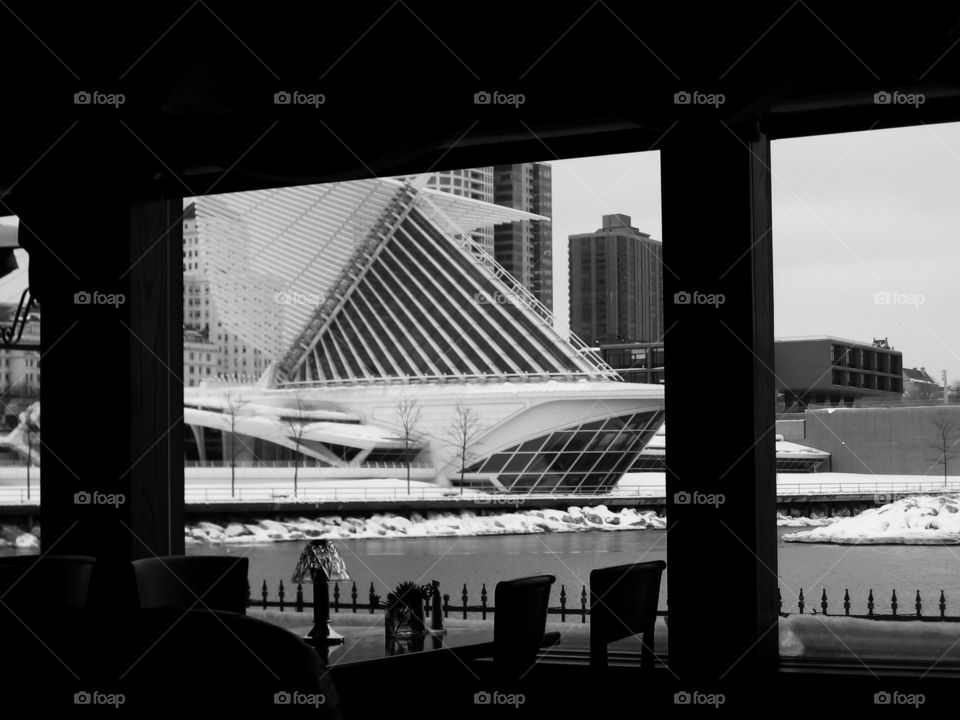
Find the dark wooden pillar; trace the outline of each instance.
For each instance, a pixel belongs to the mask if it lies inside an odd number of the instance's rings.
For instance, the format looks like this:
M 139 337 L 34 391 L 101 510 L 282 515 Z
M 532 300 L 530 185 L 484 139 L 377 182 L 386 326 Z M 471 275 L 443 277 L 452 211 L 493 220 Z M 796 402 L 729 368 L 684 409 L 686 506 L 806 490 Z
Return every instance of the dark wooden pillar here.
M 667 447 L 668 558 L 671 665 L 682 678 L 715 684 L 775 663 L 778 654 L 774 380 L 770 146 L 768 138 L 755 128 L 731 130 L 720 124 L 716 129 L 679 136 L 661 154 L 664 247 L 665 337 L 668 359 L 665 393 L 670 435 Z
M 16 207 L 21 220 L 21 243 L 31 256 L 30 284 L 42 310 L 42 493 L 41 510 L 43 552 L 90 554 L 107 563 L 121 563 L 137 557 L 183 553 L 182 292 L 182 200 L 178 197 L 129 197 L 116 175 L 104 177 L 92 172 L 87 176 L 52 177 L 18 188 Z M 95 156 L 84 167 L 98 168 Z

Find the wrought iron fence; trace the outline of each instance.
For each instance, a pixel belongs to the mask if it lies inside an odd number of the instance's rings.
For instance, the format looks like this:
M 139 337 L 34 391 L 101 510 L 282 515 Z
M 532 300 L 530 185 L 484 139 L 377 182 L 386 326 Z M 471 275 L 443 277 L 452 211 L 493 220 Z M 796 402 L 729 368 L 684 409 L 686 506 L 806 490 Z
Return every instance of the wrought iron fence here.
M 912 603 L 908 600 L 905 614 L 897 596 L 896 589 L 892 590 L 888 606 L 889 612 L 884 613 L 881 605 L 874 597 L 873 588 L 869 589 L 866 601 L 866 613 L 851 612 L 853 606 L 848 589 L 845 589 L 841 605 L 843 613 L 829 613 L 830 606 L 825 587 L 818 602 L 808 603 L 801 588 L 799 591 L 796 606 L 799 614 L 804 614 L 809 603 L 811 614 L 836 617 L 840 616 L 866 619 L 887 620 L 915 620 L 960 622 L 960 616 L 946 614 L 947 603 L 944 589 L 939 591 L 939 598 L 926 606 L 934 606 L 934 614 L 923 614 L 924 605 L 919 588 L 915 593 Z M 783 612 L 783 598 L 778 588 L 778 608 L 781 616 L 787 617 L 790 613 Z M 821 613 L 816 613 L 818 605 Z
M 356 614 L 363 612 L 370 614 L 385 610 L 385 605 L 372 581 L 366 596 L 366 602 L 361 602 L 356 582 L 352 582 L 350 589 L 344 597 L 338 582 L 333 584 L 329 606 L 332 614 L 342 612 Z M 495 607 L 489 604 L 490 597 L 484 583 L 479 594 L 479 604 L 471 603 L 468 589 L 465 583 L 457 598 L 452 598 L 449 593 L 443 593 L 441 606 L 444 618 L 459 617 L 463 619 L 478 615 L 484 620 L 495 613 Z M 287 600 L 287 591 L 281 579 L 278 586 L 275 600 L 271 600 L 266 580 L 261 585 L 260 598 L 253 598 L 248 582 L 248 607 L 254 608 L 288 610 L 295 612 L 310 612 L 312 605 L 304 600 L 302 584 L 297 584 L 293 599 Z M 581 623 L 585 623 L 590 613 L 588 605 L 588 589 L 583 585 L 577 598 L 570 598 L 564 585 L 560 585 L 559 605 L 548 607 L 548 614 L 560 616 L 562 622 L 579 617 Z M 425 617 L 430 617 L 431 603 L 425 602 Z M 657 615 L 666 616 L 666 610 L 659 610 Z
M 923 614 L 924 604 L 918 589 L 909 610 L 905 614 L 894 588 L 889 603 L 882 608 L 870 588 L 866 601 L 866 613 L 853 612 L 853 603 L 846 588 L 840 607 L 843 613 L 829 612 L 831 606 L 824 588 L 818 602 L 811 606 L 801 588 L 797 600 L 797 614 L 806 614 L 879 620 L 914 621 L 960 622 L 960 615 L 947 615 L 947 602 L 944 590 L 940 590 L 938 598 L 925 607 L 933 607 L 933 613 Z M 355 581 L 345 595 L 341 590 L 340 583 L 333 583 L 329 605 L 331 613 L 373 614 L 386 608 L 372 581 L 363 602 Z M 479 596 L 479 603 L 473 602 L 465 583 L 455 598 L 448 593 L 442 593 L 442 611 L 445 618 L 456 617 L 467 619 L 472 616 L 485 620 L 497 610 L 489 603 L 490 599 L 486 584 L 482 584 Z M 297 612 L 309 612 L 313 606 L 304 599 L 302 584 L 297 584 L 293 598 L 288 600 L 288 590 L 281 579 L 276 591 L 276 599 L 272 599 L 265 579 L 260 586 L 259 597 L 254 598 L 248 582 L 248 607 Z M 560 585 L 558 604 L 547 607 L 549 615 L 559 615 L 562 623 L 569 618 L 585 624 L 590 614 L 588 586 L 581 586 L 580 592 L 570 596 L 564 585 Z M 781 617 L 789 617 L 792 613 L 784 612 L 781 592 L 778 588 L 778 611 Z M 425 616 L 429 617 L 432 605 L 428 601 L 425 605 Z M 658 616 L 668 617 L 667 609 L 658 609 Z

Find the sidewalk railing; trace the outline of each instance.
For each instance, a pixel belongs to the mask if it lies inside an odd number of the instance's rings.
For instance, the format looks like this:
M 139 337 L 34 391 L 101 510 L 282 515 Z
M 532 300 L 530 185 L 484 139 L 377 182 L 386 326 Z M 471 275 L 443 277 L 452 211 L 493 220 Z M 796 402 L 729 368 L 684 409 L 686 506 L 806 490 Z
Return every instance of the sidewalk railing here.
M 662 497 L 662 491 L 658 493 L 641 488 L 635 488 L 611 493 L 609 487 L 581 488 L 577 494 L 559 493 L 536 493 L 522 494 L 465 492 L 462 496 L 457 488 L 440 487 L 420 488 L 412 487 L 409 493 L 402 487 L 391 488 L 359 487 L 355 484 L 316 489 L 299 490 L 297 494 L 277 489 L 237 488 L 232 496 L 229 488 L 185 488 L 185 499 L 188 504 L 194 502 L 281 502 L 318 503 L 348 501 L 461 501 L 464 506 L 474 506 L 513 508 L 519 507 L 530 501 L 569 498 L 574 505 L 583 504 L 584 500 L 618 498 Z M 3 489 L 0 487 L 0 504 L 3 500 Z
M 777 482 L 777 497 L 784 497 L 794 495 L 835 495 L 856 494 L 891 495 L 934 494 L 960 492 L 960 480 L 951 480 L 946 483 L 931 477 L 930 481 L 914 482 L 819 482 Z
M 480 492 L 470 488 L 461 495 L 459 488 L 445 487 L 412 487 L 409 494 L 405 487 L 364 487 L 361 481 L 349 481 L 345 484 L 318 488 L 300 488 L 294 496 L 291 479 L 289 490 L 277 487 L 237 487 L 232 494 L 229 487 L 185 487 L 184 496 L 186 504 L 198 503 L 260 502 L 321 503 L 348 501 L 376 501 L 393 502 L 416 501 L 448 501 L 461 500 L 464 506 L 478 506 L 516 508 L 529 502 L 570 499 L 572 506 L 595 500 L 600 503 L 615 499 L 641 499 L 665 502 L 665 489 L 662 483 L 621 487 L 599 486 L 581 487 L 576 494 L 562 492 L 532 493 Z M 874 482 L 852 483 L 779 482 L 777 486 L 777 501 L 787 501 L 796 496 L 873 495 L 875 503 L 884 504 L 912 495 L 954 493 L 960 492 L 960 480 L 952 480 L 947 483 L 932 480 L 928 483 L 896 482 L 892 483 Z M 29 500 L 25 487 L 0 487 L 0 506 L 39 503 L 41 483 L 34 481 Z M 314 478 L 301 477 L 301 485 L 318 481 Z

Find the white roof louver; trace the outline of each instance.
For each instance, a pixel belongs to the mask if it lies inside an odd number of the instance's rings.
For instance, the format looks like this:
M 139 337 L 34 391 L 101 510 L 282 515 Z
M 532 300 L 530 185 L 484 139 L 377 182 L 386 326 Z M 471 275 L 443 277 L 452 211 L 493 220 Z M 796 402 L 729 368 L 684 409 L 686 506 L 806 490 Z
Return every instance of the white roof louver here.
M 229 329 L 276 361 L 277 382 L 334 383 L 479 377 L 538 376 L 545 379 L 619 378 L 576 338 L 569 342 L 553 330 L 551 315 L 533 296 L 470 239 L 468 232 L 484 225 L 541 218 L 533 214 L 387 179 L 373 179 L 198 198 L 196 208 L 202 256 L 218 313 Z

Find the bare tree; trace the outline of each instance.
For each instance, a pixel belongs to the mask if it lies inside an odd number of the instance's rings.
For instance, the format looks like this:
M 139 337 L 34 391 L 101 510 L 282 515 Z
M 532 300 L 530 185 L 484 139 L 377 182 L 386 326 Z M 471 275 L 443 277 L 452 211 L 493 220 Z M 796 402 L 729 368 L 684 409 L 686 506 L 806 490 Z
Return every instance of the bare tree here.
M 237 417 L 242 409 L 249 402 L 238 397 L 232 392 L 228 392 L 225 404 L 225 409 L 229 416 L 230 429 L 228 437 L 229 456 L 231 471 L 231 497 L 235 497 L 235 474 L 238 440 L 236 430 Z
M 39 423 L 35 420 L 31 413 L 33 405 L 28 405 L 24 413 L 24 430 L 26 435 L 28 448 L 27 459 L 27 499 L 31 498 L 31 467 L 33 463 L 33 450 L 34 438 L 39 439 L 40 427 Z
M 960 441 L 960 424 L 952 414 L 940 409 L 932 421 L 935 431 L 935 442 L 929 446 L 938 454 L 935 464 L 943 464 L 944 487 L 947 485 L 948 467 L 949 461 L 957 456 L 956 448 Z
M 410 494 L 411 456 L 412 450 L 420 444 L 421 434 L 418 428 L 421 416 L 421 412 L 416 400 L 402 399 L 397 402 L 396 409 L 397 423 L 400 430 L 400 436 L 404 446 L 404 462 L 406 469 L 407 493 Z
M 917 384 L 915 394 L 917 399 L 921 401 L 928 401 L 934 398 L 940 389 L 936 386 L 928 383 L 924 383 L 920 384 Z
M 449 442 L 454 449 L 459 466 L 460 482 L 460 494 L 463 494 L 465 468 L 473 455 L 473 447 L 481 430 L 479 419 L 474 409 L 457 402 L 453 422 L 448 432 Z
M 309 420 L 306 404 L 302 396 L 298 394 L 295 399 L 296 405 L 292 415 L 286 416 L 285 421 L 289 428 L 291 437 L 295 443 L 293 488 L 294 486 L 294 497 L 298 496 L 298 473 L 301 455 L 300 450 L 305 429 Z

